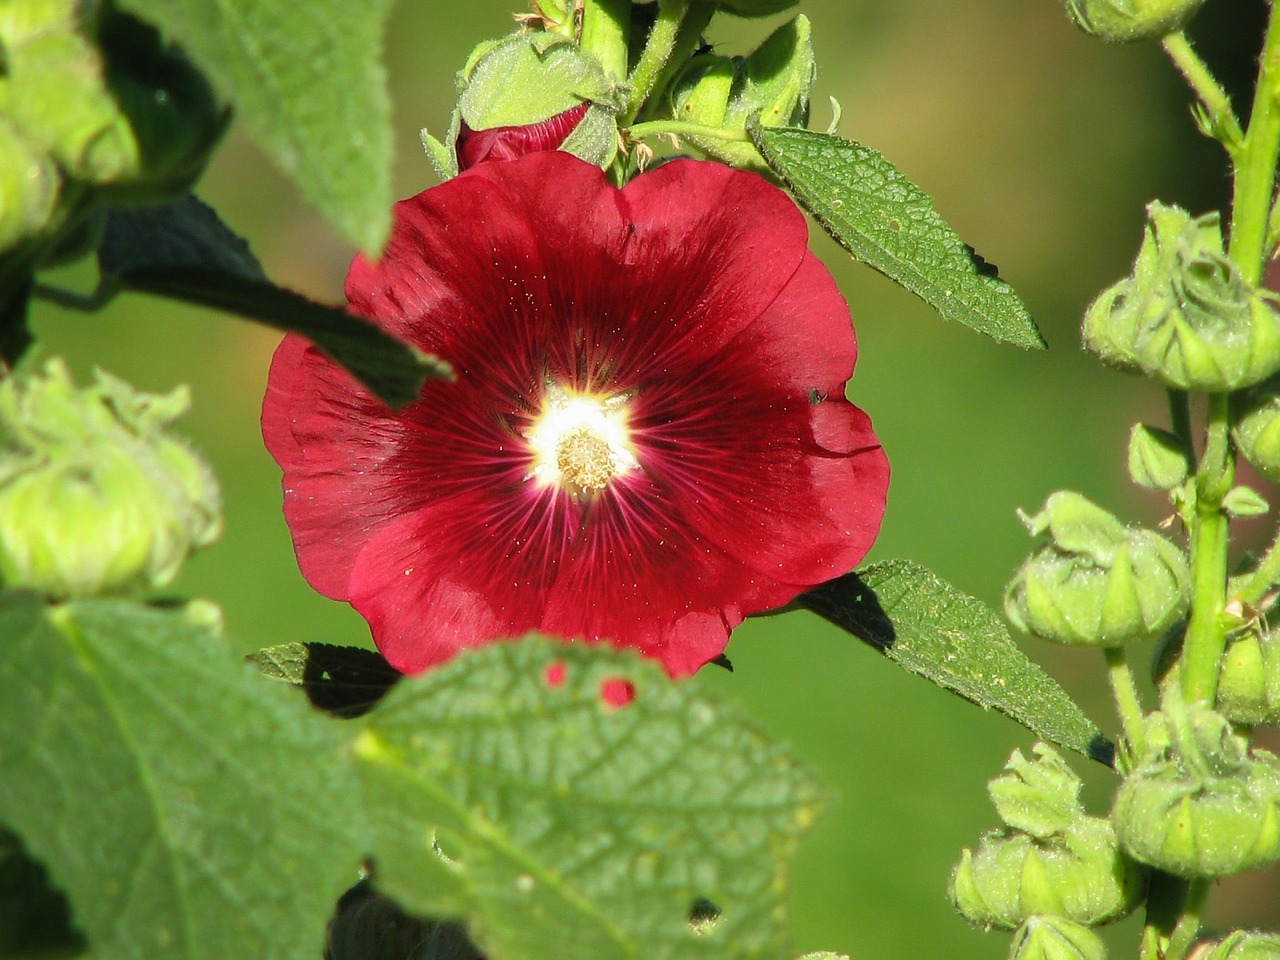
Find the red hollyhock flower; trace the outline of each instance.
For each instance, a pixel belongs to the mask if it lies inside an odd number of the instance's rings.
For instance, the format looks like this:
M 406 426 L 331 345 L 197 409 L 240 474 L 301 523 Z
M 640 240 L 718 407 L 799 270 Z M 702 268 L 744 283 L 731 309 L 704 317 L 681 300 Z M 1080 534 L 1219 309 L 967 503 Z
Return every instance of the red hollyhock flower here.
M 640 176 L 619 191 L 600 170 L 560 151 L 480 166 L 397 205 L 394 232 L 379 263 L 357 256 L 346 283 L 351 309 L 454 365 L 456 383 L 428 383 L 417 403 L 392 412 L 306 341 L 286 336 L 271 366 L 263 417 L 265 443 L 284 470 L 285 511 L 303 574 L 321 594 L 350 602 L 368 621 L 379 649 L 400 671 L 417 672 L 468 647 L 532 630 L 635 648 L 661 661 L 672 676 L 688 675 L 722 652 L 733 626 L 857 565 L 875 539 L 885 502 L 889 466 L 865 414 L 843 398 L 857 352 L 848 310 L 829 273 L 808 250 L 806 222 L 787 196 L 760 177 L 711 163 L 679 159 Z

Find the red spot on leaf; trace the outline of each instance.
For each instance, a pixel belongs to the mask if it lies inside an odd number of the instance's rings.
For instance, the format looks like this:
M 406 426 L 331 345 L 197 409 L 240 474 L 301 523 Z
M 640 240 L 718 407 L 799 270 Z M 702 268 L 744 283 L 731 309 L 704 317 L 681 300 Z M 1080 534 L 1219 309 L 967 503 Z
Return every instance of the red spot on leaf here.
M 566 677 L 566 667 L 563 662 L 558 661 L 551 664 L 546 668 L 545 675 L 545 681 L 548 686 L 554 688 L 558 688 L 564 684 Z
M 635 698 L 635 689 L 632 683 L 622 678 L 614 677 L 604 680 L 600 687 L 601 698 L 605 705 L 612 708 L 621 708 L 631 703 Z

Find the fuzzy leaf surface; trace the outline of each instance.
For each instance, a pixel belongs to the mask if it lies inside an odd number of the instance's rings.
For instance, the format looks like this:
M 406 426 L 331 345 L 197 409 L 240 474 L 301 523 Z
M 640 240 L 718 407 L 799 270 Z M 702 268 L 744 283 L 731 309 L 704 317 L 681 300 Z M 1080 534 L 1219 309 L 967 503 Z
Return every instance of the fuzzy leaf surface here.
M 389 98 L 380 54 L 383 25 L 390 6 L 389 0 L 306 0 L 123 0 L 120 5 L 158 26 L 167 38 L 179 44 L 233 106 L 247 130 L 329 221 L 367 252 L 377 253 L 390 227 L 392 159 Z
M 966 245 L 934 210 L 931 198 L 874 149 L 836 136 L 801 129 L 764 127 L 754 120 L 747 125 L 752 139 L 765 161 L 825 230 L 858 260 L 866 263 L 926 301 L 946 319 L 954 320 L 995 339 L 1028 349 L 1044 349 L 1044 340 L 1024 303 L 993 267 Z
M 833 580 L 798 597 L 799 603 L 862 640 L 899 665 L 980 706 L 1007 715 L 1043 739 L 1110 765 L 1114 748 L 1060 685 L 1029 659 L 1013 641 L 1000 618 L 988 606 L 952 587 L 927 569 L 909 561 L 893 560 L 870 565 L 859 572 Z
M 224 224 L 212 209 L 191 195 L 163 205 L 110 212 L 98 258 L 105 288 L 110 293 L 120 288 L 163 296 L 232 313 L 277 329 L 304 335 L 354 375 L 387 403 L 398 406 L 414 401 L 427 377 L 442 379 L 452 375 L 448 365 L 413 348 L 361 317 L 339 308 L 320 304 L 268 281 L 245 241 Z
M 375 833 L 375 877 L 381 887 L 414 912 L 467 918 L 470 934 L 484 953 L 508 960 L 580 960 L 779 957 L 785 952 L 787 859 L 822 803 L 822 791 L 784 750 L 751 728 L 737 709 L 699 696 L 690 683 L 673 683 L 654 665 L 611 649 L 555 643 L 536 637 L 464 653 L 440 669 L 401 682 L 366 718 L 355 748 Z M 705 898 L 723 912 L 711 929 L 695 935 L 687 920 Z M 635 701 L 618 709 L 601 700 L 608 681 L 632 683 Z M 414 817 L 422 826 L 414 832 L 403 828 Z
M 172 960 L 281 959 L 321 955 L 325 923 L 339 894 L 353 881 L 365 844 L 357 789 L 334 722 L 315 712 L 293 691 L 266 681 L 232 657 L 222 639 L 186 621 L 180 611 L 163 611 L 124 601 L 85 601 L 50 609 L 29 593 L 0 594 L 0 799 L 0 821 L 14 830 L 70 899 L 76 920 L 98 960 L 152 957 Z

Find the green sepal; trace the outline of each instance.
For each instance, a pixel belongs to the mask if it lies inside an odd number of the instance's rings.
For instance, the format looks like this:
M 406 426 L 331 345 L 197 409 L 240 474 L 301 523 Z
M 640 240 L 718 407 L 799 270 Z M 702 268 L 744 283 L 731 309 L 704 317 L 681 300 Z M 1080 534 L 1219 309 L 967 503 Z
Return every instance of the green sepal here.
M 1245 518 L 1262 515 L 1269 511 L 1269 504 L 1258 492 L 1249 487 L 1241 485 L 1233 488 L 1224 496 L 1222 503 L 1223 509 L 1231 516 L 1235 518 Z
M 1087 926 L 1060 917 L 1048 916 L 1034 916 L 1028 918 L 1014 934 L 1009 953 L 1009 960 L 1106 960 L 1107 953 L 1103 941 Z
M 1167 431 L 1141 424 L 1136 424 L 1130 434 L 1127 463 L 1130 476 L 1134 483 L 1147 489 L 1160 490 L 1172 490 L 1180 486 L 1188 477 L 1188 454 L 1181 440 Z

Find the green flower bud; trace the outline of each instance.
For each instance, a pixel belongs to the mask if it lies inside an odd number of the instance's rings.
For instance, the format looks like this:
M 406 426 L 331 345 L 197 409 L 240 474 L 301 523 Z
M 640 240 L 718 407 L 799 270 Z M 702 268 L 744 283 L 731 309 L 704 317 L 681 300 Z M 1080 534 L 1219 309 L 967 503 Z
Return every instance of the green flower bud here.
M 1232 640 L 1226 649 L 1222 662 L 1217 699 L 1217 709 L 1232 722 L 1251 726 L 1261 724 L 1280 725 L 1280 639 L 1270 632 L 1262 634 L 1247 633 Z
M 60 187 L 60 178 L 54 165 L 46 156 L 34 149 L 7 119 L 0 115 L 0 253 L 10 250 L 27 238 L 40 232 L 53 214 Z
M 123 382 L 99 372 L 95 385 L 77 390 L 64 364 L 52 360 L 43 375 L 20 385 L 13 377 L 0 384 L 0 433 L 5 441 L 0 453 L 0 577 L 7 587 L 33 589 L 57 599 L 162 587 L 173 580 L 188 553 L 213 541 L 221 531 L 219 492 L 210 470 L 198 456 L 164 430 L 190 403 L 184 387 L 166 396 L 139 394 Z
M 1224 251 L 1219 217 L 1215 212 L 1195 219 L 1181 209 L 1154 202 L 1148 206 L 1148 224 L 1133 274 L 1103 292 L 1087 311 L 1084 323 L 1084 344 L 1106 363 L 1147 373 L 1171 388 L 1212 392 L 1229 392 L 1256 384 L 1280 369 L 1280 321 L 1274 293 L 1250 287 Z
M 45 31 L 6 51 L 9 76 L 7 106 L 9 115 L 33 147 L 51 155 L 72 178 L 95 183 L 105 183 L 136 175 L 141 163 L 139 149 L 128 122 L 104 84 L 102 59 L 96 47 L 82 35 L 70 31 Z
M 1264 751 L 1248 752 L 1246 740 L 1232 733 L 1226 719 L 1199 703 L 1186 707 L 1186 718 L 1178 725 L 1161 713 L 1149 718 L 1146 731 L 1147 751 L 1118 790 L 1111 817 L 1122 849 L 1133 858 L 1176 876 L 1216 878 L 1258 868 L 1280 859 L 1280 763 Z
M 566 37 L 551 33 L 531 33 L 489 42 L 477 47 L 458 76 L 459 100 L 444 144 L 422 131 L 423 143 L 438 174 L 445 179 L 458 174 L 456 146 L 462 129 L 472 134 L 499 128 L 519 128 L 540 124 L 586 103 L 591 106 L 558 148 L 598 166 L 607 167 L 616 155 L 618 139 L 617 117 L 625 105 L 626 88 L 612 80 L 594 57 L 584 53 Z
M 1198 945 L 1192 955 L 1193 960 L 1280 960 L 1280 935 L 1258 931 L 1237 930 L 1219 941 Z
M 1119 852 L 1108 820 L 1087 816 L 1079 802 L 1080 780 L 1056 751 L 1044 744 L 1037 744 L 1035 761 L 1028 761 L 1015 751 L 1006 768 L 1011 772 L 991 782 L 990 794 L 1007 828 L 982 836 L 976 852 L 965 850 L 951 877 L 950 896 L 957 909 L 974 925 L 1012 929 L 1034 915 L 1052 915 L 1088 924 L 1102 923 L 1125 915 L 1141 900 L 1145 872 Z
M 1128 469 L 1133 482 L 1147 489 L 1160 490 L 1173 490 L 1184 482 L 1188 475 L 1188 461 L 1187 452 L 1179 439 L 1169 432 L 1137 423 L 1131 432 L 1128 453 Z
M 1128 42 L 1149 39 L 1157 39 L 1177 31 L 1198 11 L 1204 0 L 1063 0 L 1073 22 L 1086 32 L 1111 42 Z
M 114 205 L 155 203 L 185 193 L 201 175 L 230 117 L 209 83 L 178 48 L 165 44 L 156 28 L 126 14 L 112 14 L 103 21 L 99 36 L 106 62 L 106 83 L 129 124 L 140 155 L 138 170 L 111 181 L 109 196 Z
M 1232 398 L 1236 423 L 1233 432 L 1239 451 L 1262 475 L 1273 482 L 1280 482 L 1280 379 L 1271 378 L 1243 394 Z
M 1116 518 L 1076 493 L 1063 491 L 1051 495 L 1040 514 L 1021 518 L 1033 536 L 1048 531 L 1051 541 L 1025 561 L 1005 592 L 1005 613 L 1018 629 L 1053 642 L 1082 646 L 1114 646 L 1159 635 L 1177 622 L 1189 606 L 1190 575 L 1183 552 L 1169 541 L 1147 530 L 1125 527 Z
M 1100 938 L 1087 927 L 1059 917 L 1037 917 L 1029 917 L 1014 934 L 1009 955 L 1010 960 L 1106 960 L 1106 949 Z
M 815 62 L 809 19 L 801 14 L 779 28 L 745 59 L 705 55 L 693 59 L 673 87 L 670 110 L 673 119 L 734 131 L 745 131 L 748 119 L 757 114 L 763 126 L 802 126 L 807 122 L 810 94 L 815 75 Z M 763 171 L 768 169 L 753 144 L 685 134 L 686 139 L 704 153 L 733 166 Z

